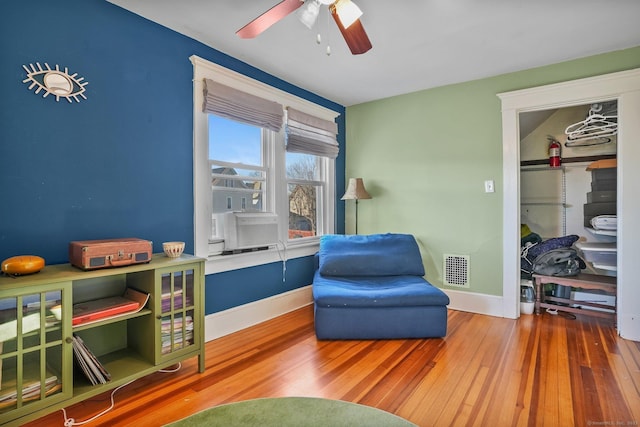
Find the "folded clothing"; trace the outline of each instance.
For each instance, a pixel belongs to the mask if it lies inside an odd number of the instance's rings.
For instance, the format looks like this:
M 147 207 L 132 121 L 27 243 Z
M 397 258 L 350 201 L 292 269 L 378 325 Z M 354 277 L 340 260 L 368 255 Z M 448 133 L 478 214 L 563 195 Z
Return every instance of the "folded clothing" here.
M 617 215 L 600 215 L 593 217 L 590 221 L 593 228 L 599 230 L 617 230 Z
M 551 250 L 563 248 L 569 248 L 579 239 L 579 235 L 565 235 L 567 236 L 553 238 L 543 241 L 531 247 L 530 248 L 527 253 L 527 258 L 534 261 L 536 257 L 542 254 Z
M 539 257 L 544 254 L 554 250 L 569 248 L 580 238 L 576 235 L 565 235 L 567 236 L 558 237 L 535 243 L 525 244 L 521 249 L 521 278 L 531 278 L 534 271 L 534 264 Z M 583 268 L 584 262 L 580 260 L 578 260 L 580 267 Z

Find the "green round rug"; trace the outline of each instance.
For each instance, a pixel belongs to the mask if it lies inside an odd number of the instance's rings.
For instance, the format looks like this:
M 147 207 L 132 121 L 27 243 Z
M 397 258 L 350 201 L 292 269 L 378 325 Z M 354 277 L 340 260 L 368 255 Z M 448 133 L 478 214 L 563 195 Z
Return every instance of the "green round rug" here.
M 173 427 L 198 427 L 203 426 L 212 427 L 219 426 L 229 427 L 240 426 L 244 427 L 253 426 L 259 427 L 308 426 L 336 427 L 345 426 L 363 426 L 406 427 L 415 425 L 395 415 L 376 408 L 342 401 L 319 398 L 299 397 L 283 397 L 281 398 L 263 398 L 221 405 L 205 410 L 183 419 L 167 425 Z

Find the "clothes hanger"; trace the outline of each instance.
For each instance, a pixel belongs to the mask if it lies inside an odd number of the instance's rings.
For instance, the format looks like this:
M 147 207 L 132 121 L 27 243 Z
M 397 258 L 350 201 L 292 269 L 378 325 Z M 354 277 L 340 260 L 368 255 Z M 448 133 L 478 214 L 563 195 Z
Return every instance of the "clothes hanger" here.
M 567 142 L 565 142 L 565 146 L 569 147 L 594 145 L 603 144 L 611 142 L 610 136 L 617 134 L 618 125 L 617 118 L 617 104 L 611 102 L 611 105 L 597 104 L 592 104 L 586 119 L 570 125 L 564 130 L 567 137 Z
M 605 116 L 598 114 L 592 114 L 584 120 L 568 126 L 565 130 L 565 134 L 572 138 L 578 138 L 584 136 L 591 136 L 607 134 L 617 131 L 618 124 L 617 121 L 617 116 Z

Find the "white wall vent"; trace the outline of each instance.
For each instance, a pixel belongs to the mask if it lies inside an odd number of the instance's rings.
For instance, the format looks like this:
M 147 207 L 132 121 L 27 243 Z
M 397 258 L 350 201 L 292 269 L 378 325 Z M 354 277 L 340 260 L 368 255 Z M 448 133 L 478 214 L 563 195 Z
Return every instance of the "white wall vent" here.
M 469 256 L 463 255 L 444 254 L 443 271 L 444 281 L 444 285 L 451 286 L 469 288 L 470 284 L 469 279 Z

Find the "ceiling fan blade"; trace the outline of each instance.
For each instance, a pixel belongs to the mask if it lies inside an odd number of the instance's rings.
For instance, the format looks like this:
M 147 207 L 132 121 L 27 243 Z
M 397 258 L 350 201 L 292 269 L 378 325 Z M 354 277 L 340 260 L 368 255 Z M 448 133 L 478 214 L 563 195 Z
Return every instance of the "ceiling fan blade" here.
M 336 8 L 330 8 L 331 13 L 350 50 L 354 55 L 363 54 L 372 48 L 372 45 L 360 20 L 357 20 L 347 28 L 344 27 L 335 9 Z
M 236 32 L 237 35 L 242 38 L 254 38 L 274 24 L 282 19 L 297 9 L 304 4 L 304 0 L 283 0 L 243 27 Z

